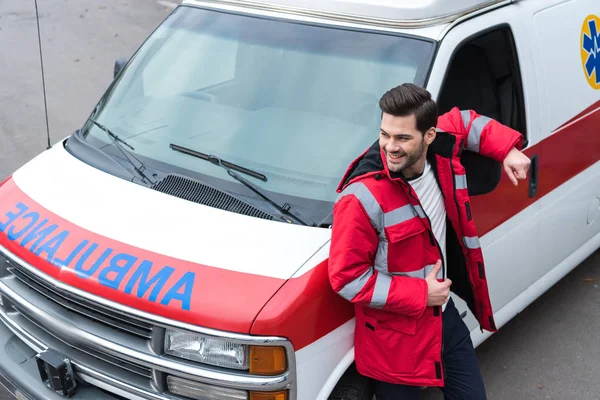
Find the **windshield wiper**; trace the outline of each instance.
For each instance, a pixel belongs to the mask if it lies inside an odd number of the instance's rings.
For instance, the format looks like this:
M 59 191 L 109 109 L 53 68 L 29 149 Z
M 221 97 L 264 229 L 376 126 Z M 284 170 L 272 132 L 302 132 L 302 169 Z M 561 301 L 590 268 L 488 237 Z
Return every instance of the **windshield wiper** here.
M 90 117 L 89 121 L 93 123 L 107 134 L 117 148 L 132 165 L 137 173 L 142 177 L 142 182 L 152 184 L 153 186 L 154 182 L 147 176 L 145 172 L 146 168 L 144 164 L 130 152 L 123 147 L 126 146 L 132 150 L 136 150 L 132 146 L 118 136 L 112 132 L 106 127 Z M 132 160 L 133 158 L 137 163 Z
M 211 162 L 213 164 L 225 169 L 230 176 L 247 187 L 273 206 L 282 214 L 290 217 L 300 224 L 308 226 L 314 226 L 314 223 L 309 224 L 305 222 L 297 216 L 290 212 L 291 207 L 287 202 L 282 206 L 276 203 L 266 195 L 256 186 L 235 172 L 234 169 L 239 169 L 247 174 L 261 179 L 258 175 L 264 177 L 264 181 L 267 180 L 265 176 L 259 173 L 231 163 L 224 161 L 218 157 L 213 155 L 209 155 L 187 148 L 173 144 L 170 144 L 170 148 L 174 150 Z M 288 219 L 283 218 L 289 223 L 293 222 Z
M 268 180 L 266 176 L 260 173 L 238 165 L 230 162 L 219 159 L 222 165 L 226 167 L 248 175 L 265 182 Z M 213 160 L 217 157 L 191 149 L 174 144 L 170 144 L 170 149 L 187 154 L 216 164 Z

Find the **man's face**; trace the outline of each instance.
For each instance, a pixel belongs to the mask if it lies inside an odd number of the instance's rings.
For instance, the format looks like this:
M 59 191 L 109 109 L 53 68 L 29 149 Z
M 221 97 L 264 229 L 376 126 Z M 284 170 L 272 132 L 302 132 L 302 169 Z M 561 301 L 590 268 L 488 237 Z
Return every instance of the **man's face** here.
M 432 142 L 435 137 L 435 129 L 431 129 L 424 135 L 416 128 L 416 117 L 413 115 L 401 117 L 383 113 L 380 134 L 379 143 L 384 152 L 388 168 L 392 172 L 403 172 L 404 176 L 408 178 L 422 173 L 425 165 L 426 147 Z

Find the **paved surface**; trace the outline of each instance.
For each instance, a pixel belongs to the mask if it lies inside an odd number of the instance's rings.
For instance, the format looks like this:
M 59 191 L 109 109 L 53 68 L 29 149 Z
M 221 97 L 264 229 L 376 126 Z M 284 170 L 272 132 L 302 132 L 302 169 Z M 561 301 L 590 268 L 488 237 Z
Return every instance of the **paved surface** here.
M 82 125 L 112 80 L 114 61 L 120 57 L 129 58 L 147 36 L 170 12 L 167 1 L 143 0 L 38 0 L 47 94 L 51 144 L 69 135 Z M 0 0 L 0 179 L 10 174 L 14 169 L 45 149 L 47 142 L 34 0 Z
M 600 255 L 596 253 L 516 318 L 479 347 L 477 351 L 490 399 L 528 400 L 547 399 L 561 400 L 568 399 L 587 400 L 600 399 Z M 111 80 L 114 60 L 121 56 L 129 57 L 147 35 L 170 11 L 166 1 L 138 0 L 38 0 L 46 76 L 51 143 L 69 135 L 82 124 Z M 0 125 L 0 179 L 46 148 L 46 136 L 35 14 L 33 0 L 0 0 Z M 423 398 L 429 400 L 442 399 L 436 390 L 425 390 Z M 0 400 L 8 400 L 8 396 L 0 390 Z

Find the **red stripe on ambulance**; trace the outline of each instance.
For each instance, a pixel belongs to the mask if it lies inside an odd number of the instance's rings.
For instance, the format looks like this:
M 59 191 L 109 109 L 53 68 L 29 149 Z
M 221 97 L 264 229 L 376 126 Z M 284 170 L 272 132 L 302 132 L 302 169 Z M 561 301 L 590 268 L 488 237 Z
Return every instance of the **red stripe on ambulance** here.
M 0 244 L 13 254 L 52 277 L 85 291 L 127 306 L 182 322 L 234 332 L 248 333 L 255 316 L 285 280 L 221 269 L 177 259 L 135 247 L 91 232 L 66 220 L 44 208 L 22 192 L 13 180 L 9 180 L 0 188 L 3 200 L 0 204 Z
M 600 158 L 600 142 L 598 138 L 598 130 L 600 126 L 600 100 L 556 130 L 544 140 L 524 150 L 525 154 L 530 157 L 537 155 L 539 159 L 539 187 L 536 197 L 529 198 L 529 193 L 528 181 L 520 181 L 519 186 L 515 188 L 503 172 L 502 179 L 498 187 L 491 193 L 471 198 L 474 220 L 480 236 L 484 235 L 524 209 L 576 175 L 597 162 Z

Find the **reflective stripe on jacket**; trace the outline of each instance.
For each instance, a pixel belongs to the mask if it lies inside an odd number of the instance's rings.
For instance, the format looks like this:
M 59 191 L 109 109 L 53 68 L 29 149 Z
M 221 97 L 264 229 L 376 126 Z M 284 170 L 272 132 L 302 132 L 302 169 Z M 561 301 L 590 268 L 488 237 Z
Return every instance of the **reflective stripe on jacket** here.
M 443 386 L 441 307 L 427 307 L 427 286 L 425 277 L 442 256 L 430 224 L 412 187 L 400 176 L 390 174 L 378 141 L 351 164 L 338 188 L 339 195 L 335 205 L 329 263 L 329 280 L 336 293 L 355 304 L 356 321 L 355 336 L 355 358 L 358 371 L 362 374 L 383 381 L 408 385 Z M 452 291 L 465 300 L 482 328 L 492 332 L 496 330 L 488 290 L 483 259 L 475 226 L 471 215 L 465 170 L 460 163 L 460 154 L 465 148 L 501 162 L 513 147 L 522 148 L 522 136 L 517 132 L 495 121 L 471 111 L 460 111 L 455 108 L 438 119 L 438 133 L 427 154 L 444 198 L 448 221 L 447 258 L 447 274 L 453 282 Z

